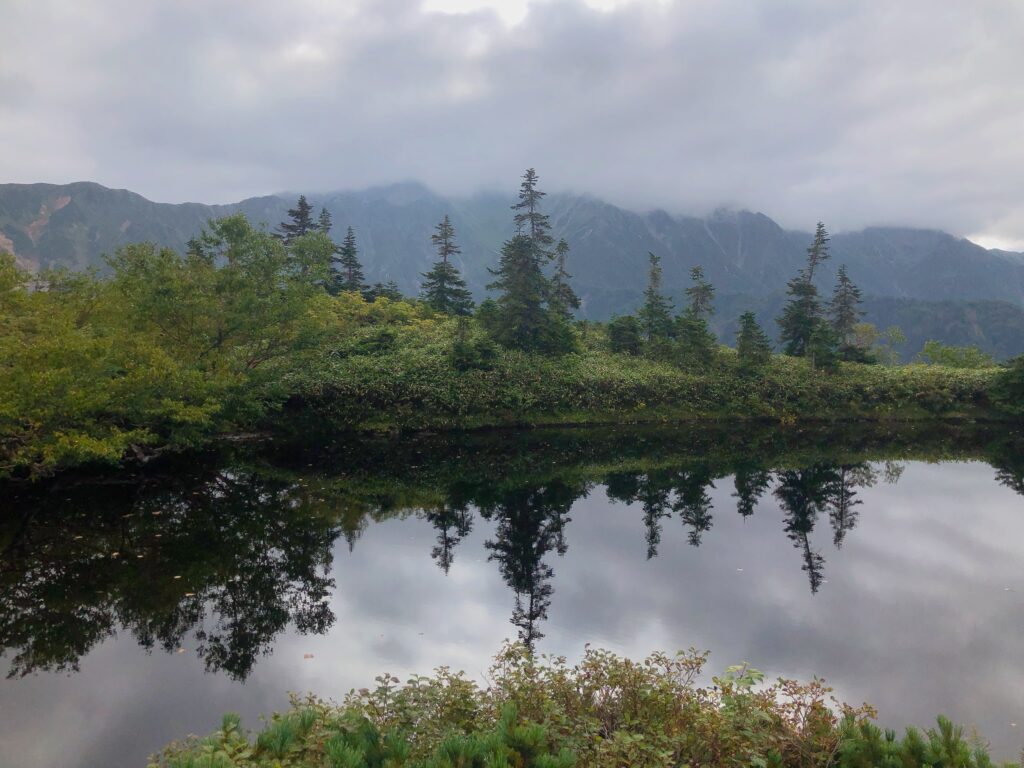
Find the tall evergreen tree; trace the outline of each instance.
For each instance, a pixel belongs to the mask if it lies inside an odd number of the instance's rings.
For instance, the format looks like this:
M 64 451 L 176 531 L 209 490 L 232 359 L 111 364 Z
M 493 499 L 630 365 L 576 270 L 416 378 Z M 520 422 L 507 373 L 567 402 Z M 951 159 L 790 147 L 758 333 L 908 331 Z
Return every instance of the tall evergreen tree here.
M 855 330 L 864 313 L 860 308 L 862 297 L 860 289 L 849 278 L 845 265 L 840 265 L 838 272 L 838 280 L 828 307 L 828 313 L 839 340 L 840 356 L 846 360 L 861 360 L 866 357 L 865 352 L 857 346 Z
M 337 251 L 337 255 L 331 260 L 334 270 L 333 293 L 348 292 L 365 293 L 367 287 L 361 265 L 359 261 L 355 235 L 353 229 L 349 226 L 342 244 Z
M 823 223 L 819 221 L 816 226 L 816 230 L 814 238 L 811 245 L 807 248 L 808 262 L 806 270 L 806 278 L 807 282 L 811 282 L 816 268 L 830 257 L 829 245 L 830 239 Z
M 685 290 L 690 303 L 690 307 L 698 316 L 705 317 L 714 314 L 713 302 L 714 294 L 714 287 L 706 281 L 702 267 L 696 266 L 691 269 L 691 280 L 693 284 Z
M 541 265 L 542 256 L 527 235 L 517 234 L 504 244 L 497 269 L 490 272 L 497 278 L 486 288 L 502 292 L 496 301 L 496 311 L 491 322 L 491 331 L 498 342 L 507 347 L 527 350 L 555 352 L 566 351 L 572 346 L 571 334 L 563 319 L 546 305 L 550 295 L 550 285 L 543 273 Z
M 760 368 L 767 364 L 771 357 L 772 348 L 769 338 L 757 322 L 753 312 L 747 311 L 741 315 L 736 347 L 741 370 L 752 371 Z
M 278 229 L 274 236 L 284 241 L 285 245 L 290 245 L 295 239 L 318 229 L 317 223 L 313 221 L 311 214 L 312 210 L 304 195 L 299 195 L 296 207 L 286 211 L 291 221 L 284 221 L 279 224 Z
M 653 253 L 649 253 L 649 261 L 648 282 L 644 292 L 644 303 L 639 312 L 639 319 L 646 341 L 650 342 L 667 340 L 672 334 L 672 303 L 662 292 L 662 270 L 660 266 L 660 258 Z
M 679 362 L 686 366 L 705 367 L 714 361 L 717 345 L 716 337 L 710 331 L 706 317 L 713 313 L 712 303 L 714 292 L 713 286 L 705 280 L 702 268 L 698 266 L 692 269 L 691 274 L 692 286 L 686 289 L 690 304 L 675 321 L 675 335 L 677 342 Z
M 316 226 L 318 230 L 328 236 L 333 225 L 331 214 L 325 207 L 322 207 L 318 218 L 318 222 Z
M 814 239 L 807 252 L 807 265 L 788 283 L 787 292 L 790 298 L 778 321 L 781 339 L 785 344 L 785 354 L 793 356 L 808 356 L 810 349 L 812 337 L 817 333 L 819 341 L 825 337 L 819 326 L 823 313 L 818 291 L 813 282 L 814 271 L 821 263 L 829 258 L 828 242 L 829 238 L 823 224 L 819 221 Z
M 570 248 L 565 239 L 560 239 L 554 250 L 555 266 L 555 271 L 552 281 L 552 290 L 551 301 L 552 307 L 568 320 L 572 318 L 572 311 L 578 309 L 581 305 L 581 301 L 568 282 L 572 275 L 566 271 L 566 260 Z
M 473 303 L 470 292 L 456 267 L 448 260 L 462 251 L 454 240 L 455 232 L 448 215 L 435 227 L 435 233 L 431 235 L 431 240 L 437 250 L 439 258 L 431 270 L 423 275 L 424 279 L 420 295 L 426 304 L 436 311 L 457 315 L 467 315 L 472 311 Z
M 530 168 L 523 174 L 519 195 L 519 201 L 511 207 L 516 212 L 514 219 L 517 234 L 526 236 L 539 254 L 550 258 L 552 254 L 548 249 L 553 242 L 550 232 L 549 216 L 540 212 L 540 203 L 546 194 L 537 188 L 539 178 L 534 168 Z

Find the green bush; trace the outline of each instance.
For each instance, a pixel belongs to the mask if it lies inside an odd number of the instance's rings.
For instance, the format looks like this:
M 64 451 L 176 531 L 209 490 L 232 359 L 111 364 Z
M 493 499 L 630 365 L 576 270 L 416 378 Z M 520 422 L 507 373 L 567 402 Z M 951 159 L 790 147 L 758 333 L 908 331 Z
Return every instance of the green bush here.
M 637 663 L 604 651 L 588 649 L 579 663 L 571 666 L 563 657 L 534 656 L 522 646 L 507 646 L 498 654 L 484 688 L 442 667 L 434 677 L 414 677 L 404 684 L 387 674 L 378 678 L 376 688 L 351 692 L 341 707 L 311 698 L 293 701 L 292 711 L 274 717 L 253 743 L 239 731 L 236 717 L 227 716 L 221 730 L 202 740 L 172 745 L 151 761 L 151 768 L 207 766 L 242 768 L 383 768 L 387 766 L 415 768 L 545 768 L 645 766 L 667 768 L 680 766 L 837 768 L 900 767 L 987 768 L 993 764 L 983 745 L 965 739 L 963 730 L 941 716 L 933 730 L 908 729 L 903 737 L 875 726 L 871 707 L 853 708 L 833 700 L 830 689 L 817 680 L 805 684 L 783 679 L 765 685 L 762 674 L 745 664 L 733 667 L 704 687 L 697 684 L 708 655 L 691 650 L 673 655 L 655 654 Z

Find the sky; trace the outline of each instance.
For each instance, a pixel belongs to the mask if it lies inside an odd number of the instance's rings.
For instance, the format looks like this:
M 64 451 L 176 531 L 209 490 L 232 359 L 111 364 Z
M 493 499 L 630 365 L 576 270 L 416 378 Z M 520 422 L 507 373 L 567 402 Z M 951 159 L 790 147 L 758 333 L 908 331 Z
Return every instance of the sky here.
M 536 167 L 546 190 L 588 193 L 632 209 L 698 214 L 722 206 L 760 210 L 786 226 L 808 230 L 820 218 L 835 232 L 879 224 L 937 227 L 993 247 L 1024 248 L 1024 3 L 1007 0 L 903 0 L 898 3 L 848 0 L 291 0 L 1 0 L 0 13 L 0 182 L 91 180 L 165 202 L 224 202 L 281 191 L 316 193 L 417 179 L 443 194 L 464 195 L 480 189 L 513 191 L 524 168 Z

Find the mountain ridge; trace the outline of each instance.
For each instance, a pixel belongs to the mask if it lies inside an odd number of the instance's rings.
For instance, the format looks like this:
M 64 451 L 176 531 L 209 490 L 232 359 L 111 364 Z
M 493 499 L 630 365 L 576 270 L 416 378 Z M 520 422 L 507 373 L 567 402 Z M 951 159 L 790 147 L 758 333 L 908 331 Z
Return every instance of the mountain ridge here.
M 598 320 L 636 309 L 646 277 L 648 251 L 661 255 L 665 284 L 679 306 L 691 267 L 701 265 L 721 296 L 778 297 L 803 263 L 811 232 L 786 230 L 764 213 L 721 208 L 704 217 L 673 214 L 659 208 L 644 212 L 627 210 L 587 194 L 551 193 L 544 202 L 555 235 L 570 242 L 569 268 L 576 291 L 583 299 L 582 316 Z M 28 269 L 65 266 L 74 269 L 103 266 L 102 256 L 129 242 L 148 241 L 180 250 L 210 219 L 239 212 L 271 229 L 283 219 L 296 198 L 279 195 L 256 196 L 228 204 L 158 203 L 126 189 L 114 189 L 89 181 L 66 184 L 0 184 L 0 249 L 10 251 Z M 428 237 L 443 215 L 450 215 L 463 251 L 457 263 L 477 297 L 483 295 L 502 242 L 512 234 L 512 196 L 490 191 L 463 197 L 446 197 L 413 180 L 357 190 L 307 195 L 314 208 L 326 207 L 333 216 L 336 240 L 347 225 L 354 227 L 367 277 L 371 282 L 394 280 L 404 292 L 414 294 L 435 257 Z M 832 235 L 832 255 L 821 274 L 820 287 L 828 293 L 838 265 L 844 263 L 867 297 L 920 302 L 955 304 L 964 302 L 1010 304 L 1015 310 L 992 310 L 1001 317 L 1019 310 L 1024 317 L 1024 254 L 990 249 L 937 230 L 878 226 Z

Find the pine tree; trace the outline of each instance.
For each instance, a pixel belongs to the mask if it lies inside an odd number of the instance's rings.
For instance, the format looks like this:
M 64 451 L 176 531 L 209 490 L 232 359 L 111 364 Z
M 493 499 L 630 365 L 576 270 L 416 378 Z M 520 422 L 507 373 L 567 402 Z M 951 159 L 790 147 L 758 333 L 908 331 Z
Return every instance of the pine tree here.
M 672 335 L 672 305 L 669 299 L 661 293 L 662 275 L 659 257 L 653 253 L 649 253 L 649 262 L 648 283 L 644 293 L 644 303 L 639 312 L 639 319 L 646 342 L 665 341 Z
M 330 213 L 326 208 L 322 207 L 316 227 L 319 231 L 324 233 L 325 235 L 329 235 L 332 227 L 332 218 Z
M 769 338 L 757 322 L 753 312 L 748 311 L 741 314 L 736 346 L 740 369 L 747 372 L 756 370 L 767 364 L 771 359 L 772 348 Z
M 391 280 L 385 283 L 378 282 L 363 291 L 364 298 L 369 301 L 375 301 L 379 298 L 385 298 L 391 301 L 401 301 L 404 297 L 395 281 Z
M 496 341 L 507 347 L 527 350 L 555 352 L 565 351 L 573 345 L 568 327 L 557 313 L 550 311 L 546 303 L 550 294 L 550 285 L 542 272 L 540 255 L 529 237 L 518 233 L 504 244 L 497 269 L 490 272 L 497 278 L 486 288 L 502 292 L 496 302 L 496 310 L 491 329 Z
M 572 311 L 579 308 L 581 304 L 580 300 L 567 281 L 573 276 L 567 272 L 565 264 L 569 250 L 569 245 L 564 239 L 560 239 L 554 250 L 554 256 L 556 263 L 555 273 L 552 279 L 552 288 L 551 303 L 553 308 L 557 311 L 567 320 L 572 319 Z
M 814 271 L 819 265 L 830 257 L 829 247 L 828 244 L 830 239 L 823 223 L 819 221 L 816 226 L 816 231 L 812 245 L 808 247 L 808 264 L 806 270 L 806 278 L 807 282 L 812 282 Z
M 447 215 L 436 227 L 436 233 L 431 235 L 431 239 L 440 257 L 431 270 L 423 275 L 425 279 L 421 288 L 420 297 L 425 303 L 436 311 L 456 315 L 468 315 L 472 311 L 473 303 L 470 292 L 456 267 L 448 260 L 462 251 L 454 241 L 455 232 Z
M 702 267 L 696 265 L 691 271 L 692 286 L 685 290 L 690 302 L 690 308 L 698 315 L 704 317 L 714 314 L 713 302 L 714 292 L 714 287 L 705 280 Z
M 334 269 L 333 293 L 350 292 L 364 293 L 367 288 L 359 259 L 354 231 L 350 225 L 347 230 L 346 235 L 341 246 L 337 249 L 337 254 L 332 260 L 332 265 Z
M 612 352 L 631 355 L 639 355 L 642 350 L 642 339 L 640 325 L 636 317 L 629 315 L 615 318 L 608 322 L 607 329 L 609 347 Z
M 296 207 L 286 211 L 291 220 L 281 222 L 274 236 L 284 241 L 285 245 L 290 245 L 295 239 L 318 229 L 318 225 L 312 220 L 311 214 L 312 208 L 307 201 L 304 195 L 300 195 Z
M 858 347 L 855 340 L 855 328 L 865 313 L 859 308 L 862 301 L 860 289 L 849 279 L 845 265 L 841 265 L 838 271 L 838 281 L 828 308 L 828 313 L 839 340 L 840 357 L 845 360 L 855 360 L 862 361 L 867 357 L 866 352 Z
M 808 248 L 807 265 L 788 283 L 787 294 L 791 297 L 778 321 L 780 328 L 780 338 L 785 344 L 785 354 L 793 356 L 808 356 L 812 335 L 818 330 L 819 342 L 823 337 L 818 328 L 823 313 L 817 289 L 813 283 L 813 275 L 815 270 L 821 263 L 829 258 L 828 246 L 829 238 L 823 224 L 819 221 L 812 245 Z
M 517 235 L 525 235 L 539 254 L 550 258 L 552 254 L 547 250 L 553 241 L 550 232 L 549 216 L 540 212 L 539 207 L 545 193 L 536 188 L 539 178 L 534 168 L 530 168 L 523 174 L 519 195 L 519 202 L 513 205 L 512 209 L 518 212 L 513 217 Z
M 675 320 L 674 329 L 678 362 L 683 365 L 698 368 L 707 368 L 714 360 L 717 349 L 717 340 L 710 330 L 706 320 L 694 307 L 690 306 Z

